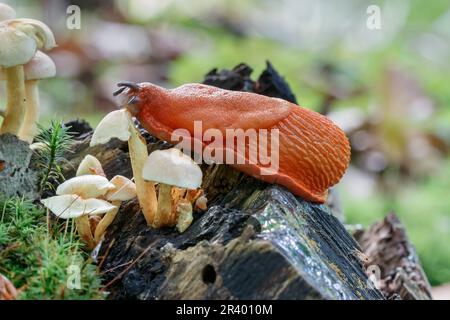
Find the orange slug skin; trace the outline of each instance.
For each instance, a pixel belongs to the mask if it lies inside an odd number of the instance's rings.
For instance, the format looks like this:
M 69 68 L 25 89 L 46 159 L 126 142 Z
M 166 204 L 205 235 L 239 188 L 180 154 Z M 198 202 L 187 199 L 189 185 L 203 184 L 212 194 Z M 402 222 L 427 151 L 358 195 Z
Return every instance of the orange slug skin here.
M 262 175 L 260 169 L 264 166 L 259 163 L 234 164 L 233 167 L 245 173 L 267 182 L 283 185 L 295 194 L 307 200 L 321 203 L 325 202 L 328 188 L 337 183 L 343 175 L 350 161 L 350 145 L 343 131 L 322 115 L 281 99 L 251 93 L 226 90 L 201 84 L 187 84 L 174 89 L 165 89 L 149 83 L 141 83 L 138 90 L 129 90 L 128 95 L 137 96 L 134 102 L 128 106 L 147 131 L 160 139 L 175 143 L 179 141 L 171 141 L 171 133 L 177 129 L 186 129 L 194 136 L 194 121 L 202 121 L 202 131 L 212 128 L 220 130 L 225 135 L 225 129 L 260 129 L 279 129 L 279 169 L 275 174 Z M 246 141 L 246 152 L 244 156 L 248 160 L 248 149 L 254 147 Z M 203 142 L 203 148 L 207 146 L 208 142 Z M 239 150 L 232 150 L 236 155 Z M 270 139 L 268 145 L 270 151 Z

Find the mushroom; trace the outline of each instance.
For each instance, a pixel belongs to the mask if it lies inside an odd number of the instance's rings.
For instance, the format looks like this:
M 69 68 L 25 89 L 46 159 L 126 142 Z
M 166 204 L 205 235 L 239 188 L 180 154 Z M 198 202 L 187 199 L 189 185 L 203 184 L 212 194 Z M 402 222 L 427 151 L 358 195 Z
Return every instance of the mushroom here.
M 114 189 L 116 187 L 111 183 L 109 182 L 107 178 L 99 175 L 84 175 L 80 176 L 77 176 L 66 181 L 59 185 L 56 191 L 56 195 L 72 194 L 76 194 L 80 196 L 85 199 L 92 198 L 96 198 L 104 195 L 110 190 Z
M 37 51 L 35 56 L 24 66 L 26 99 L 26 107 L 24 120 L 19 133 L 19 138 L 30 143 L 32 142 L 37 130 L 37 121 L 39 117 L 39 92 L 37 82 L 42 79 L 53 77 L 56 73 L 56 67 L 52 59 L 41 51 Z M 6 80 L 6 76 L 0 68 L 0 80 Z
M 203 211 L 207 210 L 207 203 L 208 199 L 203 195 L 202 195 L 196 199 L 195 202 L 195 207 Z
M 156 194 L 154 183 L 144 181 L 142 174 L 142 169 L 147 158 L 148 154 L 147 147 L 145 141 L 136 128 L 132 120 L 130 112 L 126 109 L 122 109 L 111 112 L 104 117 L 98 125 L 93 134 L 90 144 L 91 147 L 100 144 L 104 144 L 113 138 L 117 138 L 123 141 L 128 141 L 129 151 L 136 189 L 139 203 L 145 218 L 148 225 L 154 226 L 154 219 L 157 205 Z
M 144 165 L 142 173 L 144 180 L 151 181 L 159 183 L 158 190 L 158 201 L 156 214 L 154 223 L 156 227 L 168 226 L 172 226 L 177 223 L 178 215 L 177 209 L 173 210 L 172 205 L 172 186 L 187 189 L 196 189 L 200 187 L 202 180 L 202 172 L 200 168 L 191 158 L 175 148 L 165 150 L 158 150 L 151 153 L 148 157 Z M 193 221 L 191 219 L 188 225 Z M 184 205 L 183 210 L 186 209 Z M 184 231 L 187 227 L 182 229 Z M 191 210 L 192 215 L 192 205 Z
M 26 106 L 25 74 L 23 65 L 30 61 L 35 54 L 37 50 L 42 48 L 48 50 L 56 46 L 55 40 L 52 32 L 45 24 L 37 20 L 29 19 L 11 19 L 0 22 L 0 43 L 2 44 L 0 48 L 0 67 L 4 68 L 5 77 L 7 82 L 7 105 L 0 133 L 7 133 L 18 134 L 23 122 Z
M 0 3 L 0 21 L 8 20 L 10 19 L 14 19 L 16 16 L 15 10 L 6 4 Z
M 134 183 L 126 177 L 119 175 L 117 175 L 109 181 L 116 187 L 113 189 L 108 191 L 106 195 L 105 194 L 105 199 L 111 202 L 116 208 L 116 209 L 110 211 L 105 214 L 95 229 L 94 236 L 94 240 L 97 244 L 101 240 L 108 226 L 112 223 L 116 216 L 122 202 L 130 200 L 136 197 L 136 187 Z
M 104 200 L 95 198 L 103 196 L 110 190 L 114 189 L 115 185 L 109 182 L 105 177 L 97 175 L 85 175 L 72 178 L 59 185 L 56 191 L 56 196 L 41 200 L 42 204 L 58 217 L 64 219 L 75 218 L 75 221 L 79 235 L 85 242 L 90 250 L 95 247 L 95 242 L 91 230 L 89 220 L 89 215 L 103 214 L 116 209 L 117 207 L 110 203 Z
M 80 163 L 77 170 L 76 175 L 77 176 L 88 175 L 92 175 L 92 174 L 96 175 L 105 176 L 102 166 L 98 159 L 93 156 L 88 154 L 83 159 Z
M 37 123 L 39 116 L 39 96 L 38 81 L 42 79 L 54 77 L 56 73 L 56 66 L 52 59 L 48 56 L 40 51 L 37 51 L 35 56 L 24 66 L 26 98 L 26 108 L 25 117 L 21 128 L 19 132 L 19 137 L 23 140 L 31 143 L 37 131 Z
M 193 220 L 192 210 L 193 212 L 193 210 L 191 202 L 185 199 L 183 199 L 178 202 L 176 209 L 178 215 L 177 224 L 176 226 L 179 232 L 182 233 L 190 226 Z

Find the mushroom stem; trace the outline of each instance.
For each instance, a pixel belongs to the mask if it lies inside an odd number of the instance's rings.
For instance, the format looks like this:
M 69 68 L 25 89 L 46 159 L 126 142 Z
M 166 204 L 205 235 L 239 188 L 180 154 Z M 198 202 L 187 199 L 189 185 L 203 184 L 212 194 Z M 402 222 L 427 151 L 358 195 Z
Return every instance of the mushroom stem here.
M 146 221 L 148 225 L 154 226 L 157 200 L 156 195 L 155 186 L 153 182 L 144 181 L 142 174 L 144 164 L 148 156 L 147 146 L 144 140 L 130 119 L 130 131 L 131 135 L 129 141 L 128 139 L 129 152 L 136 188 L 137 197 Z
M 176 221 L 171 221 L 172 211 L 172 198 L 171 193 L 172 187 L 169 185 L 161 183 L 160 185 L 159 183 L 158 201 L 156 214 L 155 221 L 155 226 L 158 227 L 166 226 L 170 226 Z
M 17 65 L 9 68 L 5 68 L 6 79 L 7 83 L 7 97 L 8 101 L 5 116 L 0 130 L 0 134 L 5 133 L 11 133 L 17 135 L 22 124 L 26 106 L 26 95 L 23 65 Z
M 114 220 L 119 210 L 121 203 L 121 201 L 111 201 L 112 205 L 116 206 L 116 208 L 106 213 L 100 221 L 95 230 L 94 235 L 94 240 L 96 244 L 98 244 L 102 238 L 108 227 Z
M 94 238 L 92 234 L 90 226 L 89 217 L 87 214 L 85 214 L 75 219 L 76 227 L 79 235 L 88 248 L 89 249 L 91 250 L 95 248 L 95 243 Z
M 187 229 L 191 224 L 193 220 L 193 216 L 192 214 L 193 208 L 191 202 L 185 199 L 183 199 L 177 204 L 176 211 L 178 216 L 177 220 L 177 228 L 180 233 L 182 233 L 187 230 Z
M 31 144 L 37 132 L 37 123 L 39 116 L 39 97 L 38 80 L 25 80 L 25 85 L 27 104 L 25 115 L 23 123 L 19 132 L 19 138 Z

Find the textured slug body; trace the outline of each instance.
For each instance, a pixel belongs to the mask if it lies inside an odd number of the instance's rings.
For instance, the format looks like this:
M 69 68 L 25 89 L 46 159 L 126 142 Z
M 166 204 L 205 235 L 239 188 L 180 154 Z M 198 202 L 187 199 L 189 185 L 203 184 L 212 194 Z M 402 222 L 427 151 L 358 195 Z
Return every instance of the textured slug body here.
M 291 192 L 308 200 L 321 203 L 325 201 L 328 188 L 338 182 L 347 168 L 350 158 L 350 148 L 348 140 L 342 130 L 325 117 L 317 113 L 281 99 L 268 97 L 252 93 L 225 90 L 201 84 L 187 84 L 174 89 L 165 89 L 149 83 L 142 83 L 137 87 L 128 89 L 127 94 L 131 98 L 128 107 L 147 130 L 160 139 L 175 143 L 179 141 L 171 141 L 172 132 L 177 129 L 186 129 L 194 136 L 194 121 L 201 121 L 203 132 L 208 129 L 219 129 L 223 134 L 225 140 L 225 129 L 260 129 L 279 129 L 279 168 L 274 174 L 262 175 L 260 169 L 268 166 L 258 163 L 233 164 L 239 170 L 269 183 L 275 183 L 286 186 Z M 231 151 L 248 159 L 250 150 L 257 147 L 247 139 L 244 154 L 241 149 Z M 267 147 L 270 151 L 272 140 L 269 138 Z M 210 142 L 202 141 L 204 149 Z

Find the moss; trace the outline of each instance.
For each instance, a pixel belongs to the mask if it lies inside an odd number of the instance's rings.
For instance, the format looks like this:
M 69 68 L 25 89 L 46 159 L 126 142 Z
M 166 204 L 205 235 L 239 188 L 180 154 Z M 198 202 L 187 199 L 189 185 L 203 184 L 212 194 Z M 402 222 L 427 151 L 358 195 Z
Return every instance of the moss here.
M 11 199 L 0 199 L 0 272 L 10 279 L 20 291 L 19 299 L 102 299 L 100 291 L 101 279 L 96 267 L 90 260 L 89 255 L 82 250 L 82 244 L 79 240 L 69 222 L 49 222 L 50 227 L 48 230 L 46 213 L 43 209 L 26 200 L 15 198 Z M 77 277 L 79 270 L 79 290 L 77 284 Z

